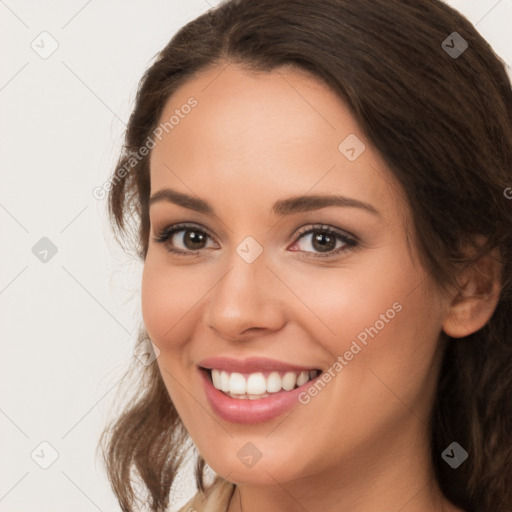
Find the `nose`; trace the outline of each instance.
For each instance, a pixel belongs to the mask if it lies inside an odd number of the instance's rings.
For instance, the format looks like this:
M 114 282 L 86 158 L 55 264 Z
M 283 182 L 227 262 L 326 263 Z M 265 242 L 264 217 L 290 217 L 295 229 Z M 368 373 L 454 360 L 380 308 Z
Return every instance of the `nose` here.
M 229 261 L 229 267 L 214 287 L 209 297 L 204 315 L 207 326 L 223 338 L 232 341 L 243 341 L 255 337 L 261 337 L 271 332 L 279 330 L 286 322 L 285 311 L 280 300 L 283 293 L 279 281 L 266 265 L 265 259 L 261 256 L 254 262 L 248 263 L 235 254 Z

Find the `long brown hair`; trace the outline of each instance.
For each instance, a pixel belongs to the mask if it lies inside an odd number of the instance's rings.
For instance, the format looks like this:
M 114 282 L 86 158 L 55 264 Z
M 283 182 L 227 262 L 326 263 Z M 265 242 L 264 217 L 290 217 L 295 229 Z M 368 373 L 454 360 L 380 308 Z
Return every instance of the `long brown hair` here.
M 309 72 L 328 85 L 350 109 L 366 137 L 372 142 L 404 189 L 410 205 L 424 265 L 440 284 L 454 283 L 455 270 L 496 248 L 502 262 L 501 297 L 492 318 L 482 329 L 462 339 L 448 339 L 431 419 L 432 460 L 440 487 L 450 501 L 469 512 L 512 512 L 512 199 L 512 87 L 502 62 L 472 25 L 455 10 L 436 0 L 230 0 L 196 18 L 178 31 L 143 76 L 126 132 L 125 143 L 112 177 L 108 203 L 113 229 L 120 242 L 130 240 L 126 247 L 135 247 L 138 258 L 146 259 L 149 231 L 148 203 L 150 191 L 149 156 L 134 158 L 156 127 L 167 99 L 185 82 L 208 68 L 236 63 L 252 70 L 269 71 L 287 64 Z M 134 511 L 136 501 L 142 499 L 134 490 L 133 478 L 140 478 L 152 512 L 164 511 L 168 505 L 170 489 L 190 440 L 165 387 L 156 364 L 144 366 L 134 362 L 134 372 L 141 368 L 135 395 L 101 437 L 102 452 L 112 486 L 123 511 Z M 455 440 L 469 452 L 469 458 L 455 471 L 442 460 L 441 452 Z M 203 489 L 204 460 L 198 455 L 196 473 L 197 488 Z M 461 249 L 477 238 L 487 241 L 470 256 Z M 464 50 L 462 40 L 468 43 L 464 53 L 454 54 L 449 48 Z M 139 343 L 147 336 L 141 328 Z

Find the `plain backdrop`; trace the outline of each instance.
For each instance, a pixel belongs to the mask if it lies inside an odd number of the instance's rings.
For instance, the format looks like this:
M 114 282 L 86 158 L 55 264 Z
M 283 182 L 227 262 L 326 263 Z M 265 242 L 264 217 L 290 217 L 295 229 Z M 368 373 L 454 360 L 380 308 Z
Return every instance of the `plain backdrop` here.
M 106 182 L 116 158 L 139 80 L 151 60 L 181 26 L 220 2 L 209 0 L 51 0 L 47 1 L 9 0 L 0 2 L 0 331 L 2 345 L 0 363 L 0 512 L 120 511 L 96 452 L 98 437 L 107 420 L 121 375 L 131 362 L 137 328 L 141 321 L 139 293 L 141 265 L 118 248 L 108 228 L 105 212 L 105 201 L 94 198 L 92 191 Z M 512 0 L 455 0 L 448 2 L 467 16 L 509 66 L 512 62 Z M 195 491 L 189 470 L 183 473 L 172 510 L 184 502 Z

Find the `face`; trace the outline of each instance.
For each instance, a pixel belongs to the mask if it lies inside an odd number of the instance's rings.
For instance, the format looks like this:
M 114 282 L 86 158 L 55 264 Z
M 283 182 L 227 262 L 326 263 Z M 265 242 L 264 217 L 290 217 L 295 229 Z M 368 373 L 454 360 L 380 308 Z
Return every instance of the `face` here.
M 345 469 L 365 468 L 370 461 L 389 464 L 401 453 L 412 453 L 421 446 L 434 395 L 440 357 L 439 340 L 447 301 L 419 261 L 413 232 L 407 242 L 409 206 L 401 189 L 344 104 L 325 85 L 305 73 L 291 68 L 252 74 L 233 64 L 209 70 L 188 82 L 168 100 L 160 122 L 172 121 L 155 142 L 150 161 L 151 175 L 150 236 L 142 283 L 143 319 L 150 338 L 160 351 L 157 363 L 170 396 L 199 451 L 215 471 L 235 483 L 280 483 L 338 475 Z

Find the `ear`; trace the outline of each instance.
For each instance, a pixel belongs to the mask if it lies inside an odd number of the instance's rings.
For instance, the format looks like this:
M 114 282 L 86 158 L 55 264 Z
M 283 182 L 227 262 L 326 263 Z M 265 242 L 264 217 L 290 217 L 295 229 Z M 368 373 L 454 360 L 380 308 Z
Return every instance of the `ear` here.
M 443 323 L 443 330 L 449 337 L 458 338 L 467 336 L 479 330 L 490 320 L 497 306 L 501 289 L 501 265 L 496 251 L 492 251 L 483 256 L 462 273 L 458 280 L 460 287 L 452 299 L 447 314 Z

